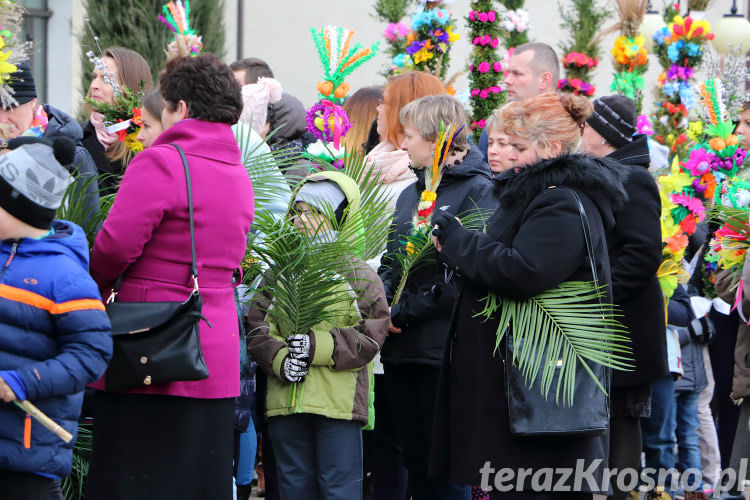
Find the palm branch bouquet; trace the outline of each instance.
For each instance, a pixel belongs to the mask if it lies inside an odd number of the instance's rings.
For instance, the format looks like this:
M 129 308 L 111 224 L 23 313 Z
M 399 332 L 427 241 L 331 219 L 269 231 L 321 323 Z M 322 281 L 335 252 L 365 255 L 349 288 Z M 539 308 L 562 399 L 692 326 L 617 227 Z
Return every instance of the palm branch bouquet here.
M 352 72 L 376 55 L 379 49 L 379 42 L 375 42 L 371 47 L 367 48 L 358 43 L 352 45 L 353 30 L 334 26 L 326 26 L 318 29 L 311 28 L 312 36 L 323 71 L 323 80 L 317 83 L 319 101 L 309 108 L 306 115 L 307 131 L 319 140 L 306 148 L 306 157 L 321 168 L 325 168 L 324 164 L 332 164 L 341 169 L 344 162 L 344 150 L 339 144 L 351 126 L 342 105 L 351 87 L 345 80 Z
M 320 322 L 333 320 L 338 304 L 352 300 L 352 292 L 357 293 L 362 291 L 352 289 L 347 276 L 356 269 L 354 262 L 376 257 L 385 245 L 390 221 L 387 198 L 379 188 L 378 176 L 368 169 L 362 156 L 352 155 L 346 157 L 346 164 L 341 171 L 329 165 L 314 177 L 333 181 L 342 186 L 350 186 L 349 192 L 358 191 L 360 197 L 347 195 L 349 203 L 338 218 L 334 206 L 321 207 L 321 216 L 332 223 L 333 232 L 319 228 L 309 234 L 294 226 L 294 194 L 290 199 L 289 216 L 279 219 L 262 212 L 255 221 L 257 228 L 267 236 L 261 241 L 251 245 L 249 253 L 258 264 L 264 276 L 264 286 L 250 293 L 267 292 L 274 298 L 266 304 L 257 302 L 285 334 L 304 333 Z
M 403 242 L 405 251 L 394 254 L 401 265 L 402 271 L 400 281 L 393 298 L 392 302 L 393 306 L 398 303 L 409 275 L 430 253 L 432 244 L 431 233 L 432 227 L 431 220 L 437 197 L 437 190 L 442 179 L 445 163 L 450 152 L 452 141 L 456 134 L 456 122 L 446 128 L 441 121 L 440 130 L 437 138 L 431 167 L 425 168 L 425 188 L 422 192 L 412 222 L 412 230 Z
M 620 30 L 620 35 L 616 38 L 611 54 L 614 60 L 614 80 L 610 86 L 610 90 L 630 98 L 635 102 L 637 114 L 641 114 L 645 83 L 644 76 L 648 68 L 648 57 L 643 36 L 640 32 L 640 27 L 647 9 L 648 0 L 615 0 L 616 13 L 620 19 L 614 26 L 606 30 L 597 37 L 601 37 L 615 30 Z

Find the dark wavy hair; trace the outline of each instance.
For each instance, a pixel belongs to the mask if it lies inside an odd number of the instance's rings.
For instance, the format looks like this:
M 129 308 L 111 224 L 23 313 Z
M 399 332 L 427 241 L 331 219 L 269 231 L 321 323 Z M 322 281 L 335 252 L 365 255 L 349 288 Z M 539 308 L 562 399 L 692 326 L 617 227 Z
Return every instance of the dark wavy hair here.
M 208 53 L 195 57 L 179 57 L 168 61 L 159 78 L 159 89 L 169 111 L 175 111 L 178 101 L 183 100 L 187 105 L 189 117 L 205 121 L 232 124 L 238 122 L 242 108 L 241 91 L 230 68 L 213 54 Z

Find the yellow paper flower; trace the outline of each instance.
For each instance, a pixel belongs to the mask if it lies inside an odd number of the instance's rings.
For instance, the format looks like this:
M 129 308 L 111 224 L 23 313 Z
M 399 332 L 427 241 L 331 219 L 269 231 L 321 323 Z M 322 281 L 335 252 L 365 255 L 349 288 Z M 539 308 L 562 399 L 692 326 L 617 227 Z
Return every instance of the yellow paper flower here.
M 127 148 L 131 151 L 136 154 L 140 152 L 144 149 L 142 143 L 137 140 L 138 131 L 126 135 L 125 141 L 124 142 Z
M 449 42 L 452 43 L 460 39 L 460 34 L 458 33 L 453 32 L 453 26 L 449 26 L 446 30 L 447 35 L 448 34 L 449 38 Z
M 0 80 L 7 80 L 11 74 L 17 71 L 17 66 L 6 62 L 12 54 L 10 50 L 6 52 L 0 52 Z M 4 41 L 3 44 L 4 47 Z
M 414 254 L 415 250 L 415 247 L 413 243 L 412 242 L 408 242 L 406 245 L 405 249 L 407 253 L 407 254 L 411 255 Z
M 421 195 L 421 199 L 425 201 L 435 201 L 436 199 L 436 193 L 428 190 L 424 190 Z
M 412 56 L 413 61 L 417 64 L 431 59 L 435 56 L 431 51 L 426 49 L 426 47 L 422 47 L 419 51 L 415 52 Z

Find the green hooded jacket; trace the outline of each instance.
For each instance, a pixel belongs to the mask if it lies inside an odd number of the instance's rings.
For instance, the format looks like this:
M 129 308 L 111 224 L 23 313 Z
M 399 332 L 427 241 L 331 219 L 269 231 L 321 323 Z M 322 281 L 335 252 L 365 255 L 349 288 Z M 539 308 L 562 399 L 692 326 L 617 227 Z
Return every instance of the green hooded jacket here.
M 374 423 L 373 398 L 373 360 L 385 340 L 390 315 L 383 286 L 377 274 L 360 258 L 364 248 L 362 238 L 356 238 L 352 246 L 352 255 L 350 261 L 342 263 L 342 275 L 348 280 L 347 300 L 337 304 L 330 320 L 315 325 L 310 333 L 310 369 L 303 382 L 289 383 L 281 377 L 281 363 L 289 351 L 284 339 L 293 332 L 281 331 L 265 312 L 273 304 L 272 290 L 258 293 L 245 318 L 248 334 L 248 351 L 269 376 L 266 400 L 266 417 L 306 413 L 316 414 L 334 419 L 358 421 L 370 428 Z M 334 181 L 346 195 L 348 203 L 347 217 L 343 224 L 360 224 L 354 228 L 354 234 L 363 235 L 364 231 L 359 215 L 360 193 L 355 181 L 341 172 L 330 171 L 317 174 L 311 178 Z

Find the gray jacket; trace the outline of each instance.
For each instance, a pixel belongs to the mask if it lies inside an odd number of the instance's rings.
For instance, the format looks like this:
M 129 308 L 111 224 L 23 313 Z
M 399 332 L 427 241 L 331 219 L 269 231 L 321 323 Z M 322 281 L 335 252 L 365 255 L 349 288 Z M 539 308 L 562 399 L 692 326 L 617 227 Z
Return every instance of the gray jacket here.
M 708 383 L 703 360 L 703 344 L 698 343 L 691 336 L 687 324 L 695 317 L 690 304 L 690 298 L 684 289 L 680 284 L 670 299 L 668 307 L 669 323 L 668 328 L 674 329 L 678 332 L 681 354 L 682 377 L 674 383 L 674 391 L 679 392 L 700 392 L 706 387 Z

